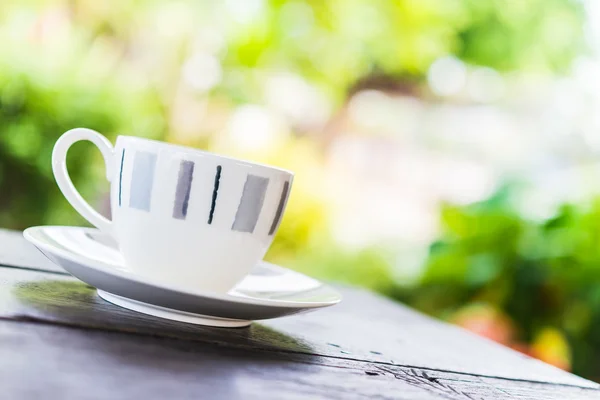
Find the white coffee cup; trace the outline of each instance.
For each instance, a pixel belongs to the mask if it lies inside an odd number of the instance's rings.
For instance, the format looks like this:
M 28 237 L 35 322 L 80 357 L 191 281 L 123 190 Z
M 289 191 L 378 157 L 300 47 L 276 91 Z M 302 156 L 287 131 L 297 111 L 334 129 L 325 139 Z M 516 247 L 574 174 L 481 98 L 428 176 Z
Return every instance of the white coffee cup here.
M 104 136 L 90 129 L 78 128 L 64 133 L 55 144 L 52 157 L 53 173 L 60 189 L 68 201 L 84 218 L 117 241 L 127 267 L 132 272 L 183 288 L 219 292 L 226 292 L 235 286 L 265 254 L 272 241 L 284 211 L 293 179 L 293 173 L 277 168 L 218 155 L 194 149 L 136 137 L 119 136 L 114 147 Z M 66 161 L 67 151 L 73 143 L 83 140 L 91 141 L 101 150 L 106 166 L 106 177 L 111 184 L 110 197 L 113 220 L 108 220 L 93 209 L 76 190 L 67 172 Z

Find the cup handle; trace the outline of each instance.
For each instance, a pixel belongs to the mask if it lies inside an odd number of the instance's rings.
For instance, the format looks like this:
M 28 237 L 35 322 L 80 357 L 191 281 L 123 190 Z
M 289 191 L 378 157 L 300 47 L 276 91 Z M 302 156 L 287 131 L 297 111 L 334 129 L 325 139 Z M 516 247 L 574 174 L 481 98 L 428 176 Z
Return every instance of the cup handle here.
M 97 146 L 101 152 L 104 159 L 107 179 L 110 182 L 113 176 L 112 171 L 114 167 L 113 158 L 113 147 L 108 139 L 94 130 L 83 128 L 77 128 L 65 132 L 58 140 L 54 146 L 52 157 L 52 168 L 55 179 L 60 189 L 67 200 L 80 215 L 103 232 L 109 234 L 112 232 L 112 222 L 101 215 L 86 202 L 74 186 L 67 171 L 66 158 L 68 150 L 74 143 L 82 140 L 86 140 L 91 142 Z

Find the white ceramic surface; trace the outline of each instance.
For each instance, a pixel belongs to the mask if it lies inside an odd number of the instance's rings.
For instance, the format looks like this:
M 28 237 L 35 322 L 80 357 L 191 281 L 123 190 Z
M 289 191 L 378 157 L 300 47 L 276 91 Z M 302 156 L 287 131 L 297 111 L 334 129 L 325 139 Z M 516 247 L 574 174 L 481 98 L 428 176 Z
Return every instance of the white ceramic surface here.
M 225 293 L 249 273 L 253 266 L 262 259 L 273 239 L 284 211 L 293 178 L 292 172 L 276 168 L 217 155 L 193 149 L 135 137 L 119 136 L 114 147 L 105 137 L 90 129 L 78 128 L 64 133 L 54 147 L 52 163 L 55 177 L 59 187 L 69 202 L 84 218 L 117 241 L 125 263 L 130 270 L 159 281 L 194 290 L 201 289 Z M 82 140 L 91 141 L 99 148 L 104 158 L 107 178 L 111 184 L 112 222 L 106 219 L 89 206 L 75 189 L 68 175 L 65 162 L 68 149 L 74 143 Z
M 259 262 L 242 281 L 226 294 L 177 287 L 149 277 L 145 277 L 127 269 L 114 239 L 96 229 L 89 228 L 48 226 L 27 228 L 23 236 L 51 260 L 79 279 L 97 288 L 100 296 L 111 303 L 136 311 L 164 318 L 205 325 L 233 327 L 246 326 L 253 320 L 273 318 L 317 309 L 337 304 L 341 299 L 340 294 L 332 288 L 310 277 L 267 262 Z

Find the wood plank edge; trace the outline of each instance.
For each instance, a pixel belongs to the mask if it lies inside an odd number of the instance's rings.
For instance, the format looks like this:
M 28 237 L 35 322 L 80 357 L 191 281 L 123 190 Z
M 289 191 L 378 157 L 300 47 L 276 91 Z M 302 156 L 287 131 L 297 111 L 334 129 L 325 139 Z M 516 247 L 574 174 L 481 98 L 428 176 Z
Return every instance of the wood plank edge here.
M 28 267 L 19 266 L 15 265 L 3 264 L 0 263 L 0 268 L 17 269 L 21 270 L 25 270 L 35 272 L 47 273 L 64 276 L 73 276 L 67 272 L 63 272 L 54 270 L 40 268 Z
M 550 385 L 558 387 L 574 388 L 600 392 L 600 384 L 590 381 L 591 386 L 583 386 L 571 384 L 511 378 L 480 374 L 469 373 L 419 366 L 396 364 L 380 361 L 374 361 L 316 353 L 310 353 L 270 347 L 258 347 L 247 345 L 240 345 L 229 342 L 202 339 L 196 340 L 189 338 L 166 334 L 159 334 L 134 330 L 112 328 L 105 326 L 89 324 L 85 325 L 19 315 L 11 317 L 0 317 L 0 321 L 57 326 L 73 329 L 97 331 L 102 331 L 107 333 L 130 334 L 138 336 L 181 341 L 182 342 L 197 343 L 207 345 L 212 345 L 228 349 L 237 349 L 255 352 L 265 352 L 288 356 L 297 359 L 294 361 L 340 368 L 349 368 L 344 364 L 349 362 L 364 366 L 365 372 L 374 370 L 383 373 L 394 373 L 390 368 L 399 368 L 406 370 L 426 371 L 444 374 L 450 374 L 467 379 L 451 379 L 449 380 L 472 382 L 473 378 L 478 379 L 482 378 L 527 384 Z M 317 357 L 328 362 L 315 362 L 308 358 Z

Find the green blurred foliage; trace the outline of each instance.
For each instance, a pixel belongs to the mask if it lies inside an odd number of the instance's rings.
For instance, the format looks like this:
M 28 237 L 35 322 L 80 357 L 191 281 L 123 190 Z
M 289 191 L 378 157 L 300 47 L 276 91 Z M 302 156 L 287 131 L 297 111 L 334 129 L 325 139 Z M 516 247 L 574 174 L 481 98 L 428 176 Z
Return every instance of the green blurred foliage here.
M 432 244 L 425 271 L 420 281 L 412 288 L 399 288 L 395 296 L 428 313 L 451 319 L 464 308 L 465 304 L 482 304 L 490 306 L 507 315 L 516 329 L 504 344 L 535 343 L 537 336 L 550 329 L 565 338 L 573 357 L 565 361 L 567 368 L 570 362 L 575 373 L 599 379 L 600 367 L 597 362 L 600 352 L 600 199 L 585 207 L 564 205 L 553 218 L 539 222 L 533 222 L 515 212 L 507 188 L 485 202 L 461 207 L 447 205 L 441 210 L 444 232 L 438 241 Z
M 581 54 L 583 47 L 582 39 L 583 9 L 576 0 L 534 0 L 522 1 L 488 0 L 371 0 L 289 1 L 271 0 L 265 14 L 248 24 L 235 26 L 230 33 L 224 65 L 244 78 L 230 80 L 234 86 L 230 91 L 242 95 L 244 100 L 256 100 L 259 90 L 244 90 L 239 86 L 241 82 L 252 88 L 256 70 L 278 66 L 299 73 L 311 81 L 319 84 L 340 102 L 344 102 L 348 90 L 362 80 L 374 76 L 388 76 L 399 81 L 422 82 L 428 68 L 438 57 L 452 54 L 472 64 L 487 66 L 503 71 L 528 70 L 547 72 L 565 72 L 576 55 Z
M 123 75 L 113 76 L 114 67 L 108 58 L 110 51 L 102 45 L 96 45 L 94 51 L 89 51 L 89 39 L 94 33 L 93 26 L 75 31 L 76 35 L 44 39 L 42 22 L 26 7 L 17 7 L 12 3 L 1 3 L 0 12 L 5 6 L 7 13 L 0 13 L 0 20 L 6 19 L 0 26 L 0 158 L 0 226 L 19 229 L 36 224 L 83 224 L 84 220 L 64 201 L 54 181 L 51 164 L 51 152 L 54 143 L 63 132 L 76 127 L 88 127 L 104 133 L 112 139 L 120 132 L 127 132 L 141 136 L 164 137 L 165 131 L 160 101 L 154 93 L 148 90 L 133 91 L 123 83 Z M 104 174 L 100 155 L 89 145 L 78 145 L 67 155 L 70 174 L 83 196 L 97 201 L 108 186 L 101 181 Z
M 22 65 L 6 62 L 0 63 L 0 181 L 1 185 L 0 208 L 0 225 L 5 227 L 22 228 L 43 222 L 50 224 L 81 224 L 82 220 L 67 206 L 54 181 L 51 164 L 51 150 L 54 143 L 62 133 L 74 127 L 84 126 L 103 132 L 112 137 L 123 128 L 132 128 L 125 122 L 131 109 L 117 107 L 124 102 L 118 90 L 99 81 L 96 85 L 79 85 L 71 81 L 71 71 L 65 71 L 63 76 L 59 75 L 40 83 L 37 75 L 23 73 Z M 90 197 L 98 194 L 98 181 L 90 182 L 89 176 L 102 177 L 97 161 L 91 164 L 90 159 L 99 155 L 90 152 L 91 146 L 84 147 L 76 146 L 77 150 L 69 153 L 68 162 L 70 174 L 83 195 Z M 140 103 L 136 118 L 143 118 L 146 111 Z
M 463 25 L 460 33 L 461 41 L 464 45 L 458 47 L 456 53 L 459 58 L 477 65 L 490 65 L 499 70 L 549 69 L 556 71 L 567 71 L 572 59 L 582 53 L 583 47 L 577 44 L 581 35 L 583 12 L 578 1 L 547 0 L 511 1 L 500 0 L 482 1 L 472 0 L 464 3 L 465 13 L 470 16 L 469 22 Z

